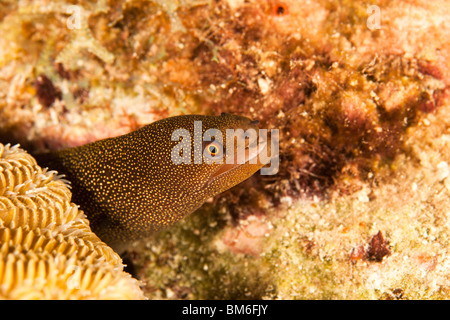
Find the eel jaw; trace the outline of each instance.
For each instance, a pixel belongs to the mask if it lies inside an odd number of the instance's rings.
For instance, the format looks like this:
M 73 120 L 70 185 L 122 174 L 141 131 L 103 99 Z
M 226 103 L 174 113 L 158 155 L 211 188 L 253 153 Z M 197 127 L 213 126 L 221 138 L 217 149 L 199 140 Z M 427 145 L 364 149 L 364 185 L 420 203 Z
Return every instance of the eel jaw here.
M 267 141 L 263 141 L 260 143 L 254 143 L 256 144 L 245 149 L 245 162 L 240 164 L 235 160 L 233 164 L 229 164 L 225 163 L 219 166 L 210 176 L 206 182 L 204 186 L 209 186 L 211 183 L 225 174 L 230 173 L 236 170 L 244 165 L 252 165 L 261 167 L 268 163 L 261 162 L 257 157 L 264 152 L 267 147 Z

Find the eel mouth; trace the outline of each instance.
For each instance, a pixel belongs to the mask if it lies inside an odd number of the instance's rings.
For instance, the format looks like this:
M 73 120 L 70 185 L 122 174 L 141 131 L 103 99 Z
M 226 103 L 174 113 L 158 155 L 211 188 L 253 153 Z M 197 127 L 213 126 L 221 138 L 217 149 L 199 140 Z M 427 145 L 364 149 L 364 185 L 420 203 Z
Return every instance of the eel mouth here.
M 226 174 L 230 174 L 238 169 L 243 166 L 255 166 L 262 167 L 267 164 L 270 159 L 266 159 L 266 161 L 259 156 L 262 155 L 267 155 L 267 149 L 270 144 L 270 137 L 267 139 L 262 141 L 258 141 L 258 137 L 251 141 L 246 140 L 244 152 L 245 157 L 242 161 L 239 157 L 235 147 L 235 152 L 231 155 L 234 156 L 233 161 L 224 161 L 225 163 L 220 165 L 210 176 L 208 180 L 206 181 L 205 186 L 209 186 L 212 182 Z

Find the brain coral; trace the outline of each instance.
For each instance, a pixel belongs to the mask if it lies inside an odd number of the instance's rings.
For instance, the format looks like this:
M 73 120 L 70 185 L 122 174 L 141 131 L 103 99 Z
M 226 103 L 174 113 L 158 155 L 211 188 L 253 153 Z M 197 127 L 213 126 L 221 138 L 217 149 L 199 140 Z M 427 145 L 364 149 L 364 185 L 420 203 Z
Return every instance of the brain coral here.
M 143 297 L 137 281 L 124 271 L 121 259 L 112 249 L 105 244 L 90 230 L 89 223 L 82 212 L 71 201 L 71 193 L 65 181 L 53 171 L 42 170 L 37 164 L 34 158 L 18 147 L 0 144 L 0 298 L 7 299 L 138 299 Z

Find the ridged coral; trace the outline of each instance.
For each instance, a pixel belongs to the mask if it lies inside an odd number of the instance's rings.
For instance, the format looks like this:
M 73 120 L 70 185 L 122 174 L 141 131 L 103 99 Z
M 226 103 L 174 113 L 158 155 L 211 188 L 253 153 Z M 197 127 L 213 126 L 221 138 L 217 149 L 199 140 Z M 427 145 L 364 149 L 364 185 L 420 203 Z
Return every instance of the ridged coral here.
M 54 171 L 48 171 L 39 167 L 33 157 L 18 147 L 0 144 L 0 298 L 7 299 L 139 299 L 143 297 L 137 281 L 123 271 L 122 259 L 109 247 L 100 240 L 90 229 L 88 220 L 75 204 L 71 203 L 71 193 L 65 181 Z

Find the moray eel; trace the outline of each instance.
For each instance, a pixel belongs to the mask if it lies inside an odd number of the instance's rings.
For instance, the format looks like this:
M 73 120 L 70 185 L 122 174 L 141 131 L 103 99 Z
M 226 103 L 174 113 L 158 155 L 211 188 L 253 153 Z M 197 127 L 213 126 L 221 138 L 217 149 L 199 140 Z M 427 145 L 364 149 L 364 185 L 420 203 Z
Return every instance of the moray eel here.
M 245 148 L 245 163 L 228 164 L 224 161 L 202 161 L 196 164 L 194 160 L 195 150 L 217 155 L 220 145 L 218 141 L 204 142 L 200 144 L 196 143 L 194 133 L 198 136 L 200 131 L 195 131 L 194 122 L 201 121 L 201 131 L 202 135 L 209 129 L 219 129 L 223 134 L 223 155 L 227 154 L 226 147 L 226 129 L 254 129 L 258 132 L 257 122 L 244 117 L 228 114 L 218 116 L 186 115 L 167 118 L 150 124 L 128 134 L 91 143 L 78 147 L 36 155 L 38 163 L 65 175 L 71 183 L 73 196 L 72 201 L 80 206 L 90 221 L 92 230 L 105 242 L 118 251 L 123 250 L 130 242 L 146 237 L 152 233 L 169 226 L 196 210 L 208 199 L 234 186 L 250 177 L 268 162 L 248 161 L 261 153 L 262 147 L 247 141 Z M 191 163 L 175 164 L 171 157 L 174 148 L 180 142 L 172 141 L 172 133 L 179 128 L 188 130 L 191 136 Z M 237 153 L 239 143 L 235 143 L 235 149 L 230 154 Z

